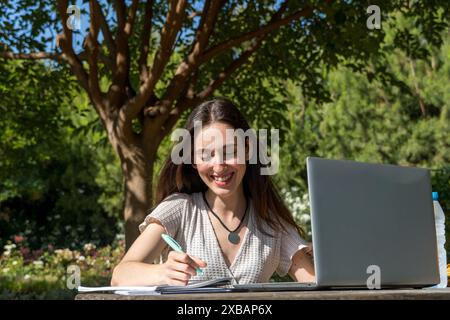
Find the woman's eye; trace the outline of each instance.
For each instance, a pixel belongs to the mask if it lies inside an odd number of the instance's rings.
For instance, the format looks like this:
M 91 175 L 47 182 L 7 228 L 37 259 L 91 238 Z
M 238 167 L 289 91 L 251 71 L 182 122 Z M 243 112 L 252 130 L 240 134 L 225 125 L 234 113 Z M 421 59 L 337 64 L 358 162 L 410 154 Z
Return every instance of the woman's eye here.
M 209 150 L 204 150 L 202 153 L 201 157 L 202 161 L 209 161 L 211 160 L 213 156 L 213 152 Z
M 225 160 L 226 159 L 232 159 L 236 156 L 237 152 L 237 150 L 236 149 L 232 149 L 230 150 L 226 150 L 224 153 Z

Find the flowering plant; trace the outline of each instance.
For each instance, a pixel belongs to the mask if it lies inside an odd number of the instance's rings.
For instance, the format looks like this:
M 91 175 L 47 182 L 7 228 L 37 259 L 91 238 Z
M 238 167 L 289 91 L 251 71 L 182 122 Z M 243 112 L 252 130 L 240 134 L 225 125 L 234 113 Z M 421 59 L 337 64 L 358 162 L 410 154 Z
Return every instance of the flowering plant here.
M 282 192 L 286 204 L 292 213 L 296 221 L 303 229 L 306 233 L 306 234 L 310 239 L 311 235 L 310 213 L 309 206 L 309 200 L 308 193 L 300 194 L 300 190 L 295 187 L 290 190 L 283 189 Z
M 48 245 L 46 249 L 32 250 L 27 246 L 26 238 L 21 236 L 15 236 L 12 241 L 8 241 L 0 257 L 0 299 L 71 299 L 76 295 L 77 291 L 68 289 L 68 267 L 74 265 L 80 268 L 80 285 L 97 286 L 109 285 L 112 269 L 120 260 L 124 253 L 124 240 L 116 240 L 110 245 L 98 248 L 92 243 L 85 243 L 80 250 L 73 250 L 66 248 L 55 249 L 52 245 Z

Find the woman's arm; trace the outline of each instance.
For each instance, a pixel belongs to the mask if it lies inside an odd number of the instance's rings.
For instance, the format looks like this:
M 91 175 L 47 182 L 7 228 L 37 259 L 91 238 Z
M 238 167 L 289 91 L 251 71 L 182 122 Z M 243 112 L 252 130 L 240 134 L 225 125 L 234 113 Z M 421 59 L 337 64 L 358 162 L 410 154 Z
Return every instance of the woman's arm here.
M 189 256 L 185 253 L 179 253 L 172 250 L 167 257 L 167 261 L 162 264 L 152 264 L 160 255 L 166 244 L 161 238 L 161 234 L 165 232 L 164 227 L 157 223 L 151 223 L 136 240 L 118 265 L 114 269 L 111 281 L 111 286 L 138 286 L 168 284 L 173 285 L 186 285 L 191 277 L 197 273 L 194 269 L 206 267 L 206 263 L 195 257 Z
M 165 246 L 164 242 L 161 238 L 161 234 L 165 232 L 164 227 L 157 223 L 151 223 L 135 241 L 129 249 L 121 261 L 114 269 L 111 281 L 111 285 L 115 286 L 132 285 L 158 285 L 159 280 L 157 276 L 159 275 L 158 268 L 162 265 L 156 264 L 152 264 L 160 255 Z
M 292 259 L 292 264 L 290 269 L 288 273 L 291 278 L 298 282 L 315 282 L 315 276 L 314 263 L 312 257 L 312 250 L 310 246 L 301 250 L 297 251 L 294 255 Z

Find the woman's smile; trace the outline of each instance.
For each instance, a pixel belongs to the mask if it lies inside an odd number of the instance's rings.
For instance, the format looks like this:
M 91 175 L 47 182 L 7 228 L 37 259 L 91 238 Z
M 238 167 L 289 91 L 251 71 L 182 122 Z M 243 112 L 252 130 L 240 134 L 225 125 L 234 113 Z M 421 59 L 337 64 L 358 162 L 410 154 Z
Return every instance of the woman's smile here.
M 232 183 L 231 182 L 234 176 L 234 172 L 229 172 L 231 173 L 223 174 L 215 174 L 211 175 L 211 178 L 217 186 L 221 187 L 225 187 Z

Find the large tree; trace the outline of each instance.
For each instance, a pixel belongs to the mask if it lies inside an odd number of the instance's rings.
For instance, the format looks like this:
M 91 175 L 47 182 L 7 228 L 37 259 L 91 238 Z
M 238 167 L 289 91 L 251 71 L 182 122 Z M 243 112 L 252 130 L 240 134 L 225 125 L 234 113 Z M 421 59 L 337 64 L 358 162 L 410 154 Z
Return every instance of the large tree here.
M 87 93 L 107 134 L 109 141 L 120 159 L 124 178 L 124 211 L 126 240 L 128 248 L 138 235 L 138 226 L 152 204 L 152 188 L 153 166 L 160 143 L 171 131 L 182 114 L 221 88 L 221 93 L 230 94 L 248 107 L 247 114 L 277 114 L 275 107 L 281 104 L 266 104 L 266 86 L 283 88 L 274 79 L 292 78 L 301 82 L 306 93 L 321 99 L 326 96 L 321 84 L 320 64 L 331 66 L 343 61 L 355 68 L 363 69 L 368 59 L 380 50 L 384 37 L 383 30 L 369 30 L 366 25 L 368 3 L 360 1 L 278 0 L 269 1 L 219 0 L 189 1 L 183 0 L 159 1 L 117 0 L 110 4 L 105 1 L 82 1 L 82 16 L 89 20 L 88 28 L 75 32 L 67 25 L 69 1 L 42 1 L 18 0 L 0 2 L 0 57 L 7 59 L 50 59 L 69 66 L 79 84 Z M 420 1 L 377 1 L 382 13 L 382 24 L 392 11 L 403 11 L 414 17 L 428 41 L 439 41 L 442 16 L 448 14 L 448 0 Z M 399 37 L 401 44 L 412 40 Z M 272 79 L 269 85 L 262 79 Z M 57 46 L 50 49 L 55 41 Z M 78 35 L 82 41 L 76 41 Z

